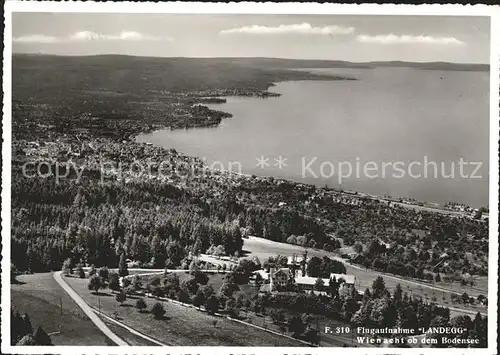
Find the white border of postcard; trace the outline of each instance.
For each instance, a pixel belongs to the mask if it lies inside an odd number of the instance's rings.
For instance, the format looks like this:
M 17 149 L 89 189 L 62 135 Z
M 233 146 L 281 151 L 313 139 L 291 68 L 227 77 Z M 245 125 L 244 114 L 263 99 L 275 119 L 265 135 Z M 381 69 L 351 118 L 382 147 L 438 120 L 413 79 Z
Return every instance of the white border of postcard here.
M 490 210 L 489 229 L 490 233 L 489 246 L 489 259 L 488 306 L 488 349 L 476 349 L 458 348 L 445 350 L 449 354 L 497 354 L 497 301 L 498 227 L 498 182 L 499 100 L 500 17 L 500 7 L 481 5 L 388 5 L 365 4 L 360 5 L 295 3 L 176 3 L 90 2 L 24 2 L 7 0 L 4 7 L 5 24 L 4 37 L 3 87 L 4 91 L 3 111 L 2 178 L 2 263 L 1 326 L 2 340 L 1 353 L 34 354 L 58 353 L 63 354 L 87 353 L 98 354 L 166 354 L 262 354 L 277 353 L 290 354 L 329 354 L 336 348 L 295 348 L 259 347 L 171 347 L 167 349 L 160 347 L 51 346 L 10 346 L 10 321 L 9 310 L 11 306 L 10 283 L 10 225 L 11 215 L 10 206 L 11 190 L 11 96 L 12 12 L 54 12 L 159 13 L 220 13 L 285 14 L 307 14 L 410 15 L 434 15 L 485 16 L 491 18 L 490 73 L 490 172 L 489 206 Z M 437 354 L 445 349 L 395 348 L 358 348 L 344 348 L 351 354 L 369 354 L 392 353 L 419 354 L 424 350 L 426 354 Z

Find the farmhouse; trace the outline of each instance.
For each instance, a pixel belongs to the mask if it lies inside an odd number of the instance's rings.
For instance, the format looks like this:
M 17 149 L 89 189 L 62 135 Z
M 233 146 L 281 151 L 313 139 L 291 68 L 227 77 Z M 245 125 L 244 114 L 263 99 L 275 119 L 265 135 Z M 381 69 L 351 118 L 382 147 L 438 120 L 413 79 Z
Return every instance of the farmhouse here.
M 294 265 L 298 267 L 299 266 L 303 265 L 303 264 L 305 260 L 305 263 L 309 262 L 311 258 L 309 256 L 308 258 L 306 254 L 303 256 L 291 256 L 287 258 L 287 265 L 289 268 L 293 266 Z
M 338 274 L 330 274 L 330 278 L 321 278 L 323 285 L 319 290 L 317 289 L 316 285 L 318 278 L 314 277 L 297 275 L 293 275 L 291 270 L 288 268 L 273 269 L 269 274 L 262 270 L 258 270 L 253 274 L 255 275 L 259 274 L 261 279 L 265 281 L 260 290 L 262 292 L 276 292 L 284 290 L 290 285 L 294 285 L 298 286 L 298 289 L 302 291 L 321 291 L 323 292 L 327 291 L 330 283 L 330 279 L 334 279 L 335 281 L 340 283 L 340 289 L 353 288 L 355 287 L 356 279 L 354 275 Z

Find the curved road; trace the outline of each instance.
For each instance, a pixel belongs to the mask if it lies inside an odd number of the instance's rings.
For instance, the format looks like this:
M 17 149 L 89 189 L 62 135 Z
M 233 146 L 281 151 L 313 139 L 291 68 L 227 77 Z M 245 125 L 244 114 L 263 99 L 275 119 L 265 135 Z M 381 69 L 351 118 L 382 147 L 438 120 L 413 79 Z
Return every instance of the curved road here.
M 372 273 L 377 274 L 385 278 L 389 278 L 394 280 L 416 285 L 421 287 L 444 292 L 448 292 L 457 295 L 461 295 L 461 293 L 442 287 L 438 286 L 430 285 L 409 279 L 406 279 L 391 275 L 385 274 L 375 270 L 371 269 L 364 268 L 349 262 L 346 259 L 336 256 L 331 257 L 332 258 L 345 264 L 353 268 Z M 476 310 L 472 310 L 439 304 L 440 305 L 448 308 L 453 311 L 461 312 L 467 314 L 475 315 L 479 312 L 482 316 L 487 315 L 486 313 Z
M 55 280 L 64 290 L 77 304 L 90 319 L 107 337 L 120 346 L 130 346 L 126 342 L 111 331 L 100 318 L 96 315 L 91 307 L 69 286 L 63 279 L 61 275 L 61 271 L 53 272 L 53 276 Z

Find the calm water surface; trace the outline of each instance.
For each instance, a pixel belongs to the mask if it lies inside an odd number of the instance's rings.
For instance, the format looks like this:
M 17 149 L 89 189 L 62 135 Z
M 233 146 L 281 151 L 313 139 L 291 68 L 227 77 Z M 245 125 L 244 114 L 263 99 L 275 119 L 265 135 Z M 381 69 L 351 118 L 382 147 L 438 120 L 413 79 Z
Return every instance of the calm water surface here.
M 244 173 L 280 177 L 322 186 L 339 187 L 339 163 L 349 161 L 352 169 L 351 177 L 340 180 L 343 188 L 381 195 L 402 196 L 441 203 L 456 201 L 478 206 L 488 205 L 489 89 L 489 72 L 438 71 L 403 68 L 377 68 L 373 69 L 313 69 L 318 72 L 357 77 L 359 81 L 300 81 L 279 83 L 271 90 L 281 93 L 280 97 L 263 99 L 230 97 L 225 104 L 208 106 L 234 114 L 217 127 L 182 130 L 163 130 L 139 136 L 138 140 L 176 149 L 187 154 L 206 158 L 208 163 L 219 161 L 227 168 L 230 162 L 240 162 Z M 482 167 L 476 175 L 483 175 L 479 180 L 460 177 L 459 158 L 469 162 L 482 162 Z M 424 162 L 437 162 L 438 178 L 434 177 L 434 165 L 428 163 L 427 177 L 409 178 L 409 163 L 416 161 L 411 170 L 412 175 L 425 174 Z M 258 167 L 256 157 L 266 157 L 270 165 L 263 168 Z M 384 173 L 381 165 L 400 162 L 398 166 L 404 170 L 404 177 L 393 166 L 387 165 Z M 442 178 L 441 161 L 444 165 L 444 172 L 448 177 L 455 163 L 455 178 Z M 365 176 L 363 168 L 370 160 L 369 167 L 377 166 Z M 475 168 L 470 165 L 464 167 L 464 175 L 470 175 Z M 276 161 L 281 155 L 287 166 L 278 167 Z M 345 163 L 343 170 L 345 176 L 349 169 Z

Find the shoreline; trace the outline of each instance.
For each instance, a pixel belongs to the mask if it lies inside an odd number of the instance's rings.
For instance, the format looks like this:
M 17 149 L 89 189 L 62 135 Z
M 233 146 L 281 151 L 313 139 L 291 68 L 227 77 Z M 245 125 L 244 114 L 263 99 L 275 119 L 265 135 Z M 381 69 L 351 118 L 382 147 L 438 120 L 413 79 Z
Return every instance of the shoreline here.
M 165 125 L 151 130 L 145 130 L 133 133 L 126 138 L 131 141 L 136 141 L 137 136 L 144 134 L 150 134 L 158 131 L 170 129 L 170 131 L 184 129 L 203 128 L 218 127 L 223 119 L 233 117 L 233 113 L 217 110 L 204 105 L 221 105 L 227 103 L 226 97 L 252 98 L 259 99 L 276 98 L 282 96 L 280 92 L 269 91 L 270 87 L 275 87 L 279 83 L 298 81 L 358 81 L 358 78 L 350 77 L 345 77 L 322 74 L 317 74 L 310 72 L 296 69 L 295 71 L 312 75 L 312 78 L 302 79 L 279 80 L 268 83 L 264 89 L 257 90 L 251 89 L 214 89 L 214 91 L 222 91 L 221 93 L 215 94 L 210 94 L 192 97 L 189 101 L 192 107 L 197 106 L 202 107 L 207 109 L 207 113 L 217 114 L 221 114 L 221 119 L 216 122 L 205 122 L 197 125 L 180 127 L 182 126 Z M 202 102 L 207 99 L 214 99 L 218 102 Z M 217 101 L 218 99 L 225 100 L 224 102 Z M 189 95 L 190 92 L 182 94 Z
M 414 198 L 410 196 L 401 196 L 397 197 L 376 195 L 356 190 L 346 190 L 327 187 L 317 185 L 298 181 L 288 178 L 281 178 L 271 175 L 261 175 L 235 172 L 215 169 L 215 171 L 247 177 L 251 177 L 256 176 L 267 180 L 271 179 L 292 184 L 313 187 L 326 191 L 331 191 L 344 196 L 356 196 L 390 204 L 396 204 L 406 208 L 416 208 L 438 213 L 454 215 L 458 217 L 465 217 L 468 215 L 463 211 L 457 211 L 444 208 L 444 204 L 440 204 L 430 201 L 418 201 Z M 157 128 L 153 130 L 140 132 L 134 134 L 128 137 L 132 142 L 140 144 L 149 144 L 166 150 L 175 149 L 179 154 L 198 159 L 202 159 L 198 156 L 192 156 L 178 150 L 174 147 L 166 148 L 160 145 L 145 141 L 141 142 L 137 140 L 138 136 L 152 134 L 161 131 L 171 131 L 183 129 L 182 127 L 172 128 L 165 127 Z M 266 99 L 269 97 L 280 97 L 282 94 L 278 92 L 270 92 L 269 89 L 279 83 L 293 81 L 314 81 L 314 79 L 309 80 L 288 80 L 278 81 L 270 83 L 266 89 L 261 91 L 261 93 L 273 93 L 269 96 L 249 95 L 242 94 L 238 95 L 226 94 L 228 95 L 210 96 L 216 99 L 230 97 L 242 97 L 258 99 L 259 98 Z M 201 128 L 215 128 L 219 126 L 223 119 L 218 122 L 213 124 L 192 126 L 183 128 L 186 130 Z M 210 107 L 204 106 L 211 112 L 223 113 L 228 115 L 227 118 L 234 117 L 232 113 L 224 111 L 214 110 Z M 209 103 L 209 105 L 223 105 L 228 101 Z M 360 80 L 355 78 L 345 79 L 334 79 L 331 81 L 344 80 Z M 198 105 L 195 98 L 193 105 Z

